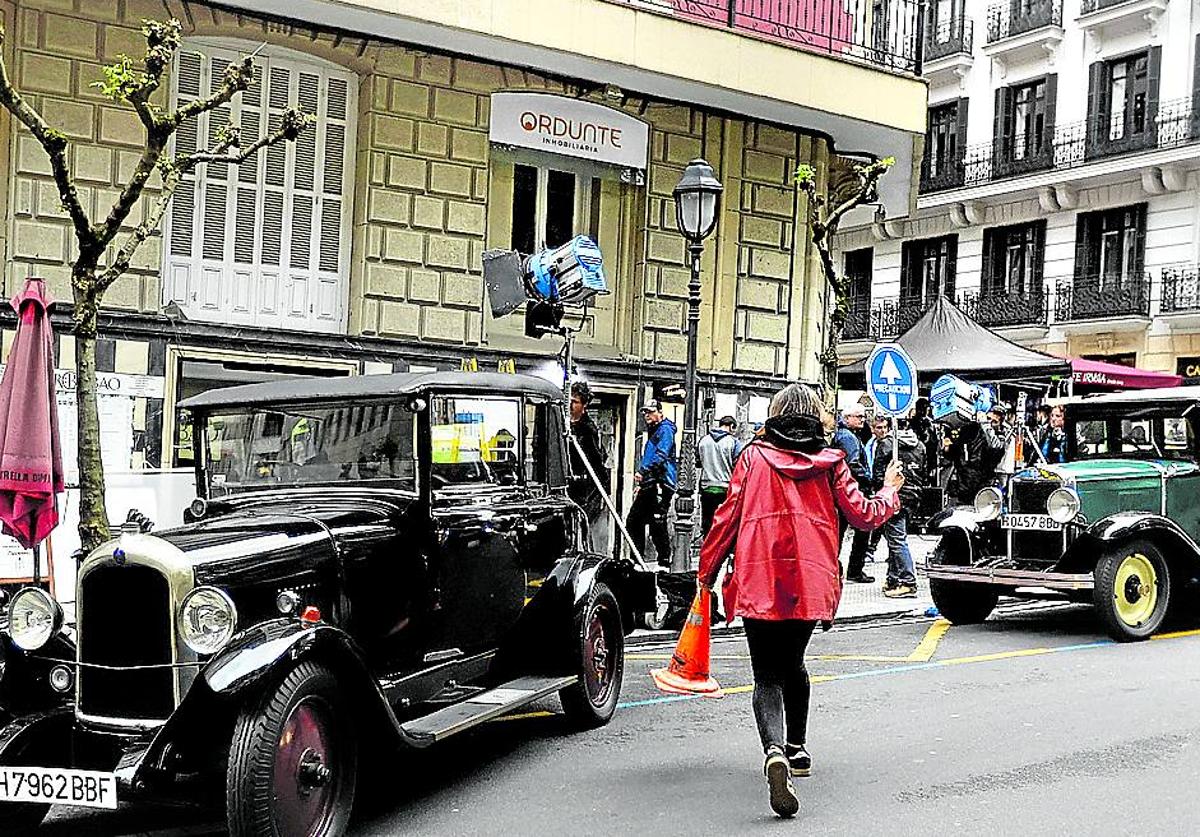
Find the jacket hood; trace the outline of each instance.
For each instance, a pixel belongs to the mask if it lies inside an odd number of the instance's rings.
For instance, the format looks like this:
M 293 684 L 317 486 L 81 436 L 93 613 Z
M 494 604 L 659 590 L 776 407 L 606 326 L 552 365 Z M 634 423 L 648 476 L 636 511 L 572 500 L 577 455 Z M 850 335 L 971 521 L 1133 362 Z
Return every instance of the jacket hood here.
M 795 480 L 800 480 L 826 473 L 835 467 L 845 456 L 842 451 L 835 449 L 824 449 L 814 452 L 806 452 L 782 448 L 765 441 L 759 441 L 756 446 L 771 467 L 782 475 Z
M 711 429 L 708 435 L 715 441 L 719 441 L 731 435 L 729 432 L 721 429 Z

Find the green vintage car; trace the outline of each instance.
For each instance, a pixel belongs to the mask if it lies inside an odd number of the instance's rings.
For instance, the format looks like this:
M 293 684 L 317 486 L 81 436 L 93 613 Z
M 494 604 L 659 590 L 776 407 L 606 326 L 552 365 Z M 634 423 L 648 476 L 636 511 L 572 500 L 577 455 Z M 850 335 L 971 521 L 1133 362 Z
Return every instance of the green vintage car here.
M 1004 486 L 986 487 L 976 495 L 974 507 L 949 508 L 932 520 L 929 528 L 942 536 L 927 565 L 933 599 L 942 615 L 955 624 L 981 623 L 992 612 L 1000 595 L 1030 598 L 1055 597 L 1093 604 L 1108 633 L 1119 642 L 1145 639 L 1159 629 L 1173 603 L 1181 602 L 1183 589 L 1200 578 L 1200 390 L 1200 385 L 1102 395 L 1066 405 L 1067 463 L 1035 465 L 1012 476 Z

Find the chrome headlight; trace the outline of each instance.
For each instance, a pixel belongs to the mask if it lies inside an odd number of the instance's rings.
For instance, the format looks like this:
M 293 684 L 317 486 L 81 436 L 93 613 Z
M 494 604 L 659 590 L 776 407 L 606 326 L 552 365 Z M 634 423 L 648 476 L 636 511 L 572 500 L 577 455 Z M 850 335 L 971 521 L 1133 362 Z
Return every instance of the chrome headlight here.
M 983 521 L 993 520 L 1001 515 L 1003 504 L 1003 496 L 1000 490 L 993 486 L 986 486 L 977 493 L 974 502 L 975 514 Z
M 1051 492 L 1047 499 L 1047 514 L 1055 521 L 1061 524 L 1068 523 L 1078 515 L 1080 510 L 1080 498 L 1074 489 L 1062 487 Z
M 237 613 L 233 602 L 225 592 L 215 587 L 203 586 L 195 589 L 185 597 L 179 612 L 178 627 L 184 642 L 194 652 L 201 655 L 211 655 L 223 648 L 236 631 Z
M 15 595 L 9 606 L 8 613 L 9 624 L 8 631 L 13 643 L 19 648 L 25 651 L 34 651 L 40 649 L 61 630 L 63 622 L 63 611 L 57 602 L 41 589 L 32 587 L 22 589 Z

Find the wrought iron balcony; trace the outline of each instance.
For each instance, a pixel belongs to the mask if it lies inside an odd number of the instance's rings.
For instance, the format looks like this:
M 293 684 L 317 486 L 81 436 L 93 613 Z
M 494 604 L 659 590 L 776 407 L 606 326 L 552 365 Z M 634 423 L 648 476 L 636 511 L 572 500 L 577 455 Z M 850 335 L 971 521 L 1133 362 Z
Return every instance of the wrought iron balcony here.
M 965 292 L 959 296 L 958 306 L 966 313 L 982 325 L 994 328 L 1016 326 L 1044 326 L 1047 322 L 1046 297 L 1044 288 L 1038 287 L 1030 290 L 1017 292 L 993 291 Z
M 1151 280 L 1148 273 L 1136 273 L 1121 277 L 1078 276 L 1071 280 L 1062 280 L 1056 286 L 1055 322 L 1104 319 L 1119 317 L 1149 317 Z
M 1132 0 L 1081 0 L 1081 5 L 1080 14 L 1089 14 L 1104 9 L 1130 2 Z
M 879 340 L 897 337 L 913 326 L 934 302 L 934 298 L 907 296 L 880 301 L 872 305 L 868 300 L 851 300 L 841 337 L 842 341 L 859 340 Z
M 1200 267 L 1193 265 L 1182 265 L 1163 268 L 1161 276 L 1161 313 L 1166 314 L 1189 312 L 1200 312 Z
M 1195 110 L 1191 98 L 1160 103 L 1156 112 L 1150 115 L 1151 129 L 1134 134 L 1132 124 L 1121 124 L 1121 130 L 1114 130 L 1114 122 L 1091 119 L 1047 127 L 1044 132 L 1052 140 L 1038 144 L 1031 135 L 1018 141 L 1008 137 L 966 147 L 962 156 L 961 178 L 957 178 L 959 168 L 947 167 L 945 178 L 922 178 L 920 189 L 925 192 L 982 184 L 1043 170 L 1066 170 L 1100 159 L 1180 146 L 1200 141 L 1200 111 Z
M 919 51 L 921 20 L 921 0 L 890 0 L 882 5 L 872 0 L 685 0 L 608 0 L 623 5 L 631 5 L 701 24 L 729 29 L 749 36 L 767 39 L 796 49 L 827 54 L 837 58 L 867 63 L 897 72 L 920 74 Z
M 963 54 L 970 55 L 973 50 L 973 19 L 959 17 L 939 23 L 935 28 L 926 29 L 925 62 L 929 63 L 952 55 Z
M 990 6 L 987 13 L 987 43 L 989 44 L 1049 26 L 1062 26 L 1062 0 L 1003 0 Z

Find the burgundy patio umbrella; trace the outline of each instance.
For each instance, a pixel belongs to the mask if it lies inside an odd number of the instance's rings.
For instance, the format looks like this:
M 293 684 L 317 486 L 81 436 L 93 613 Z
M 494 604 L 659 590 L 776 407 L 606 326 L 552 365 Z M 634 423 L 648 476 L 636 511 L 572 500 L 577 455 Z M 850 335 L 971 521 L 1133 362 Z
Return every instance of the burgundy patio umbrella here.
M 23 291 L 10 302 L 19 315 L 18 329 L 0 384 L 0 520 L 4 532 L 16 538 L 24 548 L 36 548 L 53 530 L 59 519 L 56 497 L 65 487 L 58 427 L 53 360 L 53 334 L 47 311 L 53 303 L 41 279 L 28 279 Z M 34 580 L 40 573 L 38 556 L 35 550 Z

